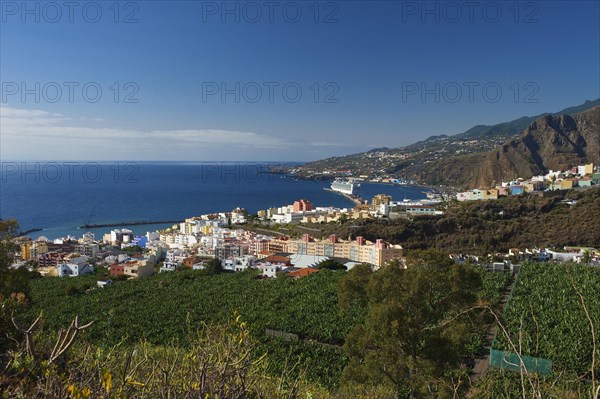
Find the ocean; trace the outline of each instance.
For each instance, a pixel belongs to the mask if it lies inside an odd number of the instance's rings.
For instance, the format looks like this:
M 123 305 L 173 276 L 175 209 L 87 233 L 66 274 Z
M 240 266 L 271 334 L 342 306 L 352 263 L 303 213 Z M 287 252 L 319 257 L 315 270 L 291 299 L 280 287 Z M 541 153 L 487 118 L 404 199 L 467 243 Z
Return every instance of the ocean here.
M 72 235 L 79 238 L 86 231 L 93 231 L 98 238 L 117 226 L 83 230 L 78 227 L 86 223 L 95 224 L 119 223 L 139 234 L 166 227 L 172 224 L 160 224 L 128 226 L 126 222 L 139 221 L 163 221 L 178 220 L 202 214 L 230 210 L 240 206 L 253 213 L 261 209 L 286 205 L 303 198 L 310 200 L 315 206 L 354 207 L 353 203 L 340 194 L 324 190 L 331 182 L 295 180 L 283 175 L 266 173 L 269 163 L 185 163 L 155 162 L 151 163 L 129 162 L 38 162 L 34 163 L 2 162 L 0 179 L 0 217 L 4 219 L 16 218 L 22 230 L 43 229 L 27 235 L 33 238 L 44 236 L 50 239 Z M 381 193 L 391 195 L 394 200 L 425 198 L 427 188 L 414 186 L 397 186 L 374 183 L 362 183 L 360 196 L 370 201 L 373 196 Z

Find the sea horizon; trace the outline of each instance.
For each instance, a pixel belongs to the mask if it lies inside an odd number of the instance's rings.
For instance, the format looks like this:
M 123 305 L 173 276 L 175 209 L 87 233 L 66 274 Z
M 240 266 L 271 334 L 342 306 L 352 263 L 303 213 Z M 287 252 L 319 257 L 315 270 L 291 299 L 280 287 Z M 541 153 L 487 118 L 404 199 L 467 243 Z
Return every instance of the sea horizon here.
M 15 218 L 19 223 L 21 230 L 42 229 L 26 235 L 34 239 L 42 236 L 53 239 L 70 235 L 78 237 L 89 230 L 99 235 L 116 228 L 128 228 L 138 235 L 173 225 L 162 223 L 132 226 L 127 223 L 142 221 L 175 221 L 208 213 L 227 212 L 239 206 L 251 213 L 272 207 L 281 207 L 306 198 L 318 207 L 353 208 L 354 204 L 344 196 L 324 189 L 331 184 L 327 181 L 297 180 L 284 175 L 268 173 L 259 165 L 271 165 L 271 162 L 241 162 L 148 162 L 108 163 L 86 162 L 87 169 L 82 165 L 61 169 L 51 164 L 34 168 L 14 170 L 3 167 L 1 178 L 3 188 L 0 192 L 0 216 L 4 219 Z M 424 199 L 429 188 L 418 186 L 397 186 L 378 183 L 362 182 L 361 197 L 369 202 L 375 194 L 389 194 L 395 201 Z M 119 226 L 81 229 L 84 224 L 119 224 Z

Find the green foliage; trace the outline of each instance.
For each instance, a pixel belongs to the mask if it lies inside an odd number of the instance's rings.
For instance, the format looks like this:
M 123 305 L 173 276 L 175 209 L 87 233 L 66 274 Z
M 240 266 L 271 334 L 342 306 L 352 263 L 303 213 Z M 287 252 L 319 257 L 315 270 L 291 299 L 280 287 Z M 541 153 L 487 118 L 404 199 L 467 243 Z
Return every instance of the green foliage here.
M 339 270 L 346 270 L 347 268 L 340 262 L 336 260 L 332 259 L 328 259 L 319 263 L 317 266 L 318 269 Z
M 129 246 L 121 249 L 122 252 L 131 253 L 141 253 L 145 250 L 143 248 L 137 245 L 133 245 L 135 246 Z
M 371 278 L 372 272 L 371 266 L 367 264 L 359 264 L 353 268 L 339 281 L 338 290 L 338 301 L 341 309 L 348 309 L 352 307 L 362 308 L 366 308 L 368 302 L 367 285 Z
M 15 219 L 11 219 L 4 221 L 0 220 L 0 272 L 6 271 L 13 262 L 13 258 L 12 253 L 16 248 L 14 244 L 9 240 L 17 234 L 18 230 L 18 225 Z
M 482 278 L 482 289 L 479 294 L 481 300 L 488 303 L 493 306 L 498 305 L 500 301 L 502 292 L 508 283 L 511 275 L 509 272 L 497 272 L 484 270 L 480 268 L 480 274 Z
M 162 345 L 171 342 L 184 346 L 189 344 L 189 326 L 202 322 L 223 322 L 236 308 L 248 322 L 251 333 L 268 349 L 272 344 L 275 348 L 281 344 L 262 340 L 266 327 L 297 334 L 302 338 L 337 345 L 342 343 L 349 330 L 363 319 L 364 309 L 337 310 L 337 285 L 346 272 L 325 270 L 302 279 L 278 279 L 258 280 L 252 272 L 229 274 L 207 275 L 201 271 L 189 271 L 177 273 L 164 273 L 154 276 L 115 285 L 109 289 L 94 289 L 83 295 L 69 297 L 64 289 L 71 284 L 80 290 L 87 284 L 96 284 L 95 276 L 83 276 L 66 279 L 46 278 L 34 281 L 32 285 L 32 306 L 24 318 L 31 322 L 43 310 L 45 317 L 44 329 L 49 332 L 58 330 L 77 315 L 85 322 L 96 320 L 93 328 L 86 335 L 88 339 L 101 345 L 113 345 L 123 340 L 130 343 L 146 340 L 151 344 Z M 321 348 L 318 344 L 302 343 L 295 346 L 294 353 L 311 359 L 312 377 L 329 384 L 336 381 L 345 362 L 343 353 L 339 349 Z
M 298 363 L 287 364 L 277 376 L 268 374 L 269 361 L 260 350 L 241 315 L 234 311 L 233 318 L 219 324 L 202 324 L 192 331 L 189 346 L 157 345 L 141 342 L 126 346 L 99 347 L 93 343 L 80 341 L 67 349 L 59 364 L 50 362 L 48 355 L 54 346 L 54 337 L 38 335 L 35 340 L 36 354 L 26 356 L 22 348 L 8 355 L 9 364 L 0 374 L 3 397 L 93 398 L 282 398 L 286 397 L 323 398 L 328 397 L 328 392 L 317 384 L 309 383 L 305 378 L 306 366 Z
M 36 271 L 30 271 L 24 267 L 20 267 L 22 268 L 5 270 L 0 272 L 1 276 L 0 281 L 0 294 L 7 296 L 13 293 L 23 293 L 27 295 L 29 294 L 29 289 L 31 281 L 40 277 L 40 274 Z
M 220 260 L 216 258 L 212 259 L 211 259 L 207 262 L 205 270 L 210 275 L 214 275 L 219 274 L 223 272 L 223 269 L 222 264 Z
M 529 398 L 560 399 L 568 399 L 591 398 L 593 397 L 590 383 L 580 378 L 574 373 L 564 373 L 546 378 L 543 378 L 537 375 L 528 375 L 523 384 L 516 372 L 497 369 L 490 369 L 484 379 L 478 383 L 476 388 L 473 392 L 472 399 L 511 399 L 524 397 Z
M 18 233 L 18 225 L 15 219 L 11 219 L 6 221 L 0 220 L 0 295 L 7 297 L 12 293 L 23 293 L 27 294 L 29 290 L 29 282 L 33 279 L 40 277 L 39 273 L 33 271 L 29 271 L 25 266 L 18 269 L 9 269 L 14 260 L 13 253 L 19 248 L 10 240 Z
M 4 353 L 4 351 L 11 347 L 14 343 L 14 340 L 17 336 L 17 332 L 15 329 L 11 319 L 14 314 L 23 311 L 27 305 L 27 300 L 24 294 L 22 293 L 17 294 L 13 293 L 8 298 L 0 294 L 0 352 Z M 1 357 L 0 359 L 0 367 L 2 366 Z
M 549 263 L 527 263 L 522 266 L 510 300 L 504 313 L 508 330 L 515 345 L 522 348 L 522 354 L 552 360 L 554 370 L 565 370 L 583 373 L 590 371 L 592 356 L 592 336 L 590 323 L 582 304 L 582 299 L 593 323 L 597 340 L 600 329 L 600 297 L 597 292 L 600 285 L 600 269 L 585 265 Z M 499 335 L 494 349 L 514 352 L 506 336 Z M 596 359 L 600 359 L 600 347 L 597 347 Z M 600 374 L 600 366 L 596 360 L 596 373 Z
M 397 265 L 390 265 L 373 274 L 368 284 L 369 309 L 364 323 L 354 327 L 347 338 L 344 348 L 351 360 L 343 372 L 343 382 L 371 385 L 383 384 L 395 388 L 399 397 L 426 397 L 429 390 L 443 389 L 441 384 L 434 380 L 459 369 L 462 355 L 466 353 L 468 325 L 456 315 L 462 310 L 474 304 L 481 284 L 480 274 L 470 267 L 462 265 L 444 266 L 422 266 L 404 269 Z

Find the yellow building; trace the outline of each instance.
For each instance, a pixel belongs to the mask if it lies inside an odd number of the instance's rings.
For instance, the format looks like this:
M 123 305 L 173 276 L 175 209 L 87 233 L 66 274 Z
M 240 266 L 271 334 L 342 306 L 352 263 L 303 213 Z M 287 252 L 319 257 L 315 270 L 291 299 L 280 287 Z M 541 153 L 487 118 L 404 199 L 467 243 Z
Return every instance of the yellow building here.
M 521 185 L 523 188 L 525 192 L 534 192 L 536 188 L 537 187 L 533 184 L 535 183 L 522 183 Z
M 302 223 L 319 223 L 323 222 L 325 223 L 334 222 L 339 220 L 341 215 L 340 213 L 334 212 L 334 213 L 315 215 L 308 215 L 303 217 L 302 219 Z
M 498 189 L 494 188 L 493 189 L 483 190 L 482 189 L 481 195 L 481 199 L 484 200 L 489 200 L 498 199 L 499 192 Z
M 593 174 L 594 170 L 594 164 L 592 163 L 588 164 L 586 164 L 578 167 L 578 173 L 582 176 L 588 175 L 589 174 Z
M 390 205 L 392 198 L 390 195 L 380 194 L 378 194 L 373 197 L 371 204 L 371 207 L 374 209 L 379 208 L 381 204 L 382 205 Z
M 28 242 L 21 243 L 20 247 L 21 253 L 21 259 L 24 260 L 30 260 L 31 258 L 31 254 L 32 242 L 30 241 L 26 241 Z
M 125 275 L 138 278 L 152 275 L 154 271 L 152 262 L 145 260 L 139 260 L 139 261 L 125 265 L 124 270 Z
M 269 243 L 269 252 L 285 252 L 306 255 L 323 256 L 345 258 L 362 263 L 368 263 L 380 267 L 384 266 L 387 262 L 393 259 L 400 259 L 403 255 L 403 248 L 399 245 L 392 245 L 379 238 L 375 243 L 366 240 L 360 236 L 353 241 L 346 241 L 340 240 L 334 235 L 330 236 L 328 239 L 317 241 L 305 233 L 304 238 L 295 240 L 283 238 L 272 239 Z
M 369 211 L 365 210 L 362 210 L 354 209 L 350 215 L 350 218 L 355 219 L 368 219 L 372 218 L 372 216 Z
M 574 181 L 571 179 L 563 179 L 560 183 L 560 189 L 563 190 L 572 189 L 574 185 Z

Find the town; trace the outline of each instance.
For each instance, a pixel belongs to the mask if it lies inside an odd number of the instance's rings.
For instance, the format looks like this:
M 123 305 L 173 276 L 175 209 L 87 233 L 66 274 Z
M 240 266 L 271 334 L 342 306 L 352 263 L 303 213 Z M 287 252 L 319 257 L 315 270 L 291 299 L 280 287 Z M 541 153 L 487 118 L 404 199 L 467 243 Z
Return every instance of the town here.
M 84 233 L 80 239 L 72 236 L 51 240 L 42 236 L 34 240 L 27 237 L 14 238 L 20 249 L 13 268 L 23 267 L 34 268 L 44 276 L 79 276 L 104 270 L 103 279 L 99 279 L 98 286 L 104 286 L 118 280 L 147 277 L 154 274 L 188 269 L 205 270 L 216 263 L 223 272 L 242 272 L 249 269 L 257 270 L 260 278 L 294 277 L 300 278 L 327 268 L 350 270 L 358 264 L 369 264 L 374 271 L 392 261 L 404 262 L 404 251 L 402 245 L 379 239 L 370 242 L 361 236 L 342 238 L 335 234 L 319 239 L 307 233 L 294 237 L 278 231 L 277 226 L 338 223 L 350 220 L 409 218 L 441 215 L 448 201 L 459 201 L 493 199 L 504 196 L 540 192 L 544 190 L 565 190 L 598 184 L 599 173 L 594 173 L 593 163 L 564 172 L 553 172 L 527 180 L 519 179 L 489 190 L 473 190 L 457 194 L 456 200 L 428 192 L 428 199 L 393 201 L 391 196 L 383 194 L 374 195 L 369 204 L 362 200 L 353 208 L 316 207 L 308 199 L 300 199 L 289 205 L 258 211 L 256 215 L 250 215 L 244 208 L 237 208 L 229 212 L 206 214 L 189 218 L 166 229 L 148 232 L 140 236 L 127 229 L 114 229 L 100 237 L 90 232 Z M 570 246 L 562 248 L 512 248 L 506 253 L 491 253 L 487 257 L 471 254 L 448 254 L 457 262 L 468 261 L 485 266 L 490 270 L 516 272 L 522 261 L 557 261 L 599 264 L 600 250 L 589 247 Z
M 592 163 L 581 165 L 565 171 L 556 171 L 550 170 L 546 175 L 534 176 L 528 179 L 518 178 L 514 180 L 502 183 L 494 188 L 484 189 L 474 189 L 457 193 L 456 197 L 459 201 L 478 200 L 497 199 L 502 196 L 519 195 L 526 193 L 530 193 L 548 191 L 567 190 L 577 188 L 584 188 L 600 184 L 600 170 Z

